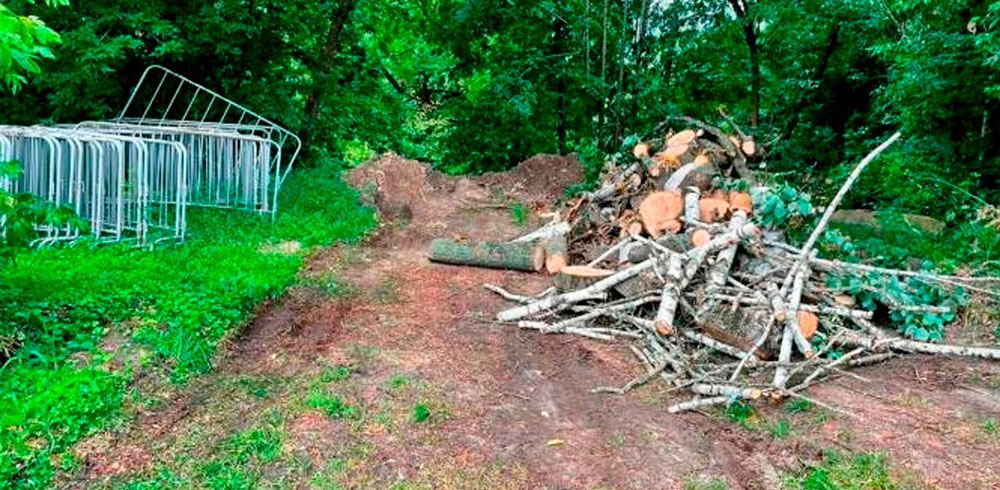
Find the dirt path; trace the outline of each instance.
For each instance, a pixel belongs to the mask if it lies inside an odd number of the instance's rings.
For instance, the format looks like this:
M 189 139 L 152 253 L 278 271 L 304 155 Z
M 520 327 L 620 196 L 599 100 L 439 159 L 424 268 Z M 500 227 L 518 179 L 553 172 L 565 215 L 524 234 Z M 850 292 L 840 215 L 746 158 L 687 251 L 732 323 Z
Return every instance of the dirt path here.
M 487 281 L 530 293 L 548 286 L 545 276 L 429 264 L 423 253 L 431 236 L 511 237 L 526 231 L 502 204 L 517 201 L 530 208 L 554 201 L 562 188 L 580 177 L 570 160 L 538 158 L 510 174 L 452 180 L 431 174 L 416 163 L 390 157 L 352 176 L 360 185 L 375 180 L 369 196 L 393 219 L 361 248 L 337 248 L 315 255 L 304 274 L 309 287 L 297 288 L 284 301 L 266 310 L 229 351 L 217 372 L 143 410 L 127 430 L 93 439 L 79 449 L 85 470 L 65 485 L 73 487 L 106 487 L 138 478 L 201 478 L 210 483 L 205 464 L 227 449 L 233 433 L 256 427 L 275 427 L 281 434 L 281 456 L 256 470 L 257 481 L 274 488 L 686 488 L 703 479 L 722 477 L 732 489 L 777 488 L 777 475 L 818 459 L 826 450 L 887 452 L 895 472 L 933 488 L 1000 489 L 1000 436 L 983 431 L 983 422 L 1000 414 L 1000 368 L 995 364 L 914 357 L 857 372 L 871 381 L 846 378 L 813 389 L 809 395 L 852 411 L 857 419 L 815 409 L 789 415 L 787 408 L 771 407 L 739 426 L 718 413 L 669 415 L 664 411 L 672 396 L 656 383 L 624 396 L 598 396 L 587 392 L 596 386 L 623 383 L 639 373 L 625 348 L 564 336 L 547 336 L 499 327 L 490 321 L 503 302 L 480 287 Z M 332 392 L 363 415 L 338 419 L 324 416 L 314 394 Z M 427 424 L 413 420 L 417 405 L 430 411 Z M 332 368 L 351 365 L 354 373 L 342 381 Z M 341 486 L 323 487 L 324 477 Z

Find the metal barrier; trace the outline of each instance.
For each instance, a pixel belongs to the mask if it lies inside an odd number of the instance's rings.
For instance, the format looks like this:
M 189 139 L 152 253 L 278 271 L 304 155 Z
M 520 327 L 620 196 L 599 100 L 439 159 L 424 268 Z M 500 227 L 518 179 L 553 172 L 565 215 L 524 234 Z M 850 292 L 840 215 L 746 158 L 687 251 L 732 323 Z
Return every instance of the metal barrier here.
M 118 119 L 52 127 L 0 126 L 0 162 L 18 160 L 22 171 L 16 178 L 0 178 L 0 188 L 10 192 L 29 193 L 47 202 L 68 208 L 89 224 L 89 233 L 99 242 L 134 240 L 143 247 L 167 240 L 183 241 L 186 231 L 187 205 L 249 211 L 274 216 L 280 189 L 300 151 L 302 143 L 296 135 L 240 105 L 165 68 L 153 65 L 144 72 Z M 68 224 L 47 223 L 36 226 L 40 236 L 33 245 L 42 246 L 81 237 L 81 230 Z
M 21 168 L 20 175 L 3 183 L 5 190 L 15 193 L 28 193 L 56 206 L 65 207 L 87 222 L 90 233 L 99 242 L 134 239 L 140 245 L 151 245 L 164 240 L 183 240 L 186 224 L 186 179 L 188 156 L 187 149 L 175 142 L 65 128 L 0 126 L 0 140 L 6 143 L 5 159 L 19 161 Z M 36 226 L 41 236 L 33 243 L 38 246 L 79 238 L 82 230 L 69 224 L 44 223 Z

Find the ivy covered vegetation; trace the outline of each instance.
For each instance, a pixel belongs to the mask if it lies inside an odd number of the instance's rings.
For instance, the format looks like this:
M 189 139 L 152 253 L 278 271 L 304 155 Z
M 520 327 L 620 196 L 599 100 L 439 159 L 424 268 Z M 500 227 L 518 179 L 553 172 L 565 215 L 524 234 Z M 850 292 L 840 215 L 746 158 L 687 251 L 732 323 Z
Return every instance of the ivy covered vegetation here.
M 274 222 L 240 213 L 191 210 L 188 243 L 148 253 L 121 246 L 80 246 L 24 251 L 34 222 L 73 219 L 30 198 L 0 192 L 0 213 L 7 227 L 0 253 L 0 488 L 46 488 L 58 466 L 74 464 L 65 450 L 86 435 L 114 421 L 139 371 L 151 371 L 178 383 L 207 370 L 220 342 L 238 332 L 256 306 L 290 287 L 309 248 L 358 239 L 374 225 L 374 216 L 339 179 L 339 171 L 387 150 L 428 162 L 449 174 L 503 170 L 537 153 L 577 153 L 595 179 L 604 155 L 632 145 L 668 116 L 685 115 L 724 124 L 723 111 L 766 150 L 761 176 L 779 184 L 763 200 L 762 224 L 807 235 L 819 200 L 873 144 L 898 128 L 906 136 L 857 183 L 844 206 L 928 215 L 945 223 L 941 235 L 929 236 L 891 219 L 879 232 L 839 228 L 827 233 L 822 252 L 894 266 L 935 266 L 948 272 L 973 263 L 993 269 L 1000 241 L 995 230 L 1000 194 L 1000 2 L 989 0 L 515 0 L 252 0 L 132 1 L 4 0 L 0 9 L 0 124 L 49 124 L 111 118 L 147 65 L 162 64 L 246 104 L 304 137 L 306 154 L 283 191 L 281 211 Z M 900 330 L 917 339 L 939 339 L 949 318 L 916 313 L 891 319 Z M 871 285 L 855 278 L 838 285 L 861 299 L 871 287 L 892 291 L 893 284 Z M 899 302 L 966 302 L 925 287 L 922 298 L 896 298 Z M 297 240 L 304 250 L 284 255 L 261 245 Z M 803 488 L 826 477 L 816 472 L 795 483 Z M 16 165 L 0 161 L 0 176 L 17 173 Z

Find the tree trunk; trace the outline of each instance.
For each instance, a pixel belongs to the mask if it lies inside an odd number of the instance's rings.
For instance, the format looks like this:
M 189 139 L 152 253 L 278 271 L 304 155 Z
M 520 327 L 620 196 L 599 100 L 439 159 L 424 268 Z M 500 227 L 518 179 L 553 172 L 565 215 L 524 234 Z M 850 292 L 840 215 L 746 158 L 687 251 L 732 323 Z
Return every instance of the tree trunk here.
M 567 85 L 565 79 L 566 73 L 565 63 L 560 62 L 556 64 L 556 85 L 555 89 L 557 93 L 557 129 L 558 154 L 563 155 L 568 154 L 567 137 L 566 96 Z M 551 46 L 551 55 L 556 56 L 563 52 L 563 45 L 565 41 L 565 22 L 561 17 L 557 15 L 554 21 L 553 42 Z
M 539 245 L 535 244 L 503 242 L 460 242 L 449 239 L 439 238 L 433 240 L 431 245 L 430 260 L 434 262 L 463 265 L 468 265 L 492 268 L 537 272 L 543 268 L 545 254 L 544 249 Z
M 817 82 L 817 88 L 824 78 L 829 62 L 839 43 L 839 33 L 841 27 L 839 23 L 835 23 L 831 29 L 825 49 L 813 77 L 814 82 Z M 812 92 L 807 92 L 802 94 L 798 101 L 790 113 L 791 119 L 785 131 L 784 139 L 789 139 L 800 120 L 801 114 L 811 99 Z
M 757 41 L 757 34 L 754 20 L 748 16 L 748 7 L 745 0 L 728 0 L 742 26 L 744 34 L 744 38 L 748 48 L 751 79 L 751 127 L 754 128 L 758 127 L 760 108 L 760 97 L 761 81 L 759 51 Z
M 355 8 L 357 0 L 342 0 L 331 14 L 330 26 L 322 52 L 322 56 L 314 70 L 314 80 L 311 91 L 307 97 L 306 104 L 306 112 L 307 118 L 303 132 L 303 146 L 308 153 L 315 134 L 315 125 L 318 118 L 322 101 L 328 89 L 330 73 L 333 67 L 333 63 L 341 48 L 341 35 L 351 13 Z

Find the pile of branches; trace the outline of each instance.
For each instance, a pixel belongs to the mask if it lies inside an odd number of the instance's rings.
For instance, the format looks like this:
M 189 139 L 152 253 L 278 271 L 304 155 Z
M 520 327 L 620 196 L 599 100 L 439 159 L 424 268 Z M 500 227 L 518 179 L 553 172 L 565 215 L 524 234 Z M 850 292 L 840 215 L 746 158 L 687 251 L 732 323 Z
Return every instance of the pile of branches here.
M 752 140 L 742 135 L 730 136 L 699 121 L 683 120 L 691 128 L 636 146 L 628 162 L 611 161 L 598 189 L 567 205 L 549 224 L 512 242 L 529 247 L 536 269 L 542 262 L 555 276 L 555 286 L 535 296 L 519 295 L 490 284 L 486 288 L 519 305 L 500 312 L 496 320 L 548 334 L 571 334 L 607 342 L 625 342 L 646 372 L 622 386 L 596 388 L 595 392 L 624 393 L 657 377 L 693 397 L 668 408 L 672 413 L 740 400 L 806 398 L 805 389 L 832 376 L 853 375 L 848 369 L 912 353 L 970 356 L 1000 360 L 999 349 L 920 342 L 904 338 L 877 324 L 876 311 L 859 307 L 853 297 L 825 287 L 829 275 L 879 276 L 912 279 L 939 287 L 992 293 L 998 278 L 955 276 L 884 268 L 817 257 L 815 248 L 834 211 L 866 166 L 901 135 L 895 134 L 859 163 L 822 214 L 810 237 L 799 247 L 785 242 L 780 234 L 766 232 L 753 221 L 755 208 L 748 194 L 717 189 L 731 177 L 753 181 L 746 162 L 757 152 Z M 880 307 L 893 311 L 947 313 L 947 306 L 897 304 L 888 299 Z

